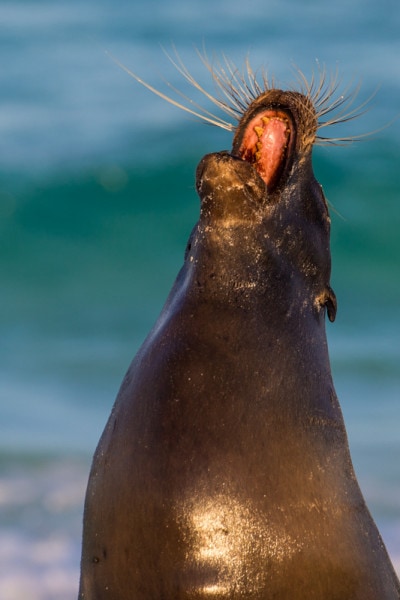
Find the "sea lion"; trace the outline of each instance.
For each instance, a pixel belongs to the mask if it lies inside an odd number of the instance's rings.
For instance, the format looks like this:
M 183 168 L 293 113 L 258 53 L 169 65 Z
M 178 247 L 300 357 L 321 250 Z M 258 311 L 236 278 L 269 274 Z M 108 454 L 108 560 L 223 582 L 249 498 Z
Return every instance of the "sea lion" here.
M 312 149 L 319 126 L 313 95 L 264 87 L 263 92 L 253 86 L 252 97 L 237 127 L 232 151 L 206 155 L 197 167 L 196 184 L 201 203 L 200 216 L 187 245 L 184 263 L 156 324 L 130 366 L 94 456 L 85 503 L 80 600 L 187 600 L 192 599 L 389 600 L 400 599 L 400 586 L 380 536 L 364 502 L 352 466 L 344 423 L 332 380 L 325 331 L 325 313 L 333 322 L 337 303 L 330 285 L 330 222 L 326 200 L 312 170 Z

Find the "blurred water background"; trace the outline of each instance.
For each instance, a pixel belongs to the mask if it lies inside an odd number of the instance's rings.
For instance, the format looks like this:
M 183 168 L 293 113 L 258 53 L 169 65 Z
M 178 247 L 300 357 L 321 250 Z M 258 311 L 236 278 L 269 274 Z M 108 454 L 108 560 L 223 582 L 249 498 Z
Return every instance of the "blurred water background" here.
M 315 148 L 314 169 L 332 206 L 333 287 L 339 299 L 338 321 L 327 326 L 335 382 L 345 418 L 359 482 L 398 571 L 400 567 L 400 290 L 399 121 L 400 75 L 400 7 L 396 0 L 337 0 L 333 3 L 290 0 L 205 0 L 195 3 L 179 0 L 166 2 L 127 0 L 0 1 L 0 8 L 0 446 L 0 599 L 5 600 L 72 600 L 77 594 L 83 498 L 91 457 L 128 364 L 156 318 L 182 262 L 185 243 L 199 212 L 194 185 L 194 169 L 204 153 L 230 148 L 232 135 L 198 122 L 149 93 L 114 64 L 106 50 L 152 84 L 165 90 L 164 78 L 185 92 L 188 88 L 161 51 L 174 43 L 188 68 L 212 92 L 211 78 L 196 55 L 195 47 L 228 56 L 240 66 L 248 53 L 254 68 L 266 66 L 282 86 L 295 80 L 294 63 L 309 77 L 322 63 L 343 77 L 343 89 L 361 82 L 360 103 L 377 90 L 366 114 L 339 131 L 347 135 L 383 130 L 347 147 Z

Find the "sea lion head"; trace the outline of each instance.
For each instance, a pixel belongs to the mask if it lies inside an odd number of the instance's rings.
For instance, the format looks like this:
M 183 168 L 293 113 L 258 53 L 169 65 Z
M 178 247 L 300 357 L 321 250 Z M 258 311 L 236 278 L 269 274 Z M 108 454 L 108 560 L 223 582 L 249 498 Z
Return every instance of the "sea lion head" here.
M 347 122 L 361 114 L 368 100 L 354 108 L 354 101 L 359 89 L 341 92 L 337 72 L 328 76 L 325 69 L 318 67 L 319 77 L 313 74 L 309 81 L 299 69 L 296 87 L 286 90 L 278 89 L 263 68 L 254 73 L 247 59 L 243 69 L 237 68 L 228 58 L 210 63 L 207 56 L 199 53 L 215 84 L 216 94 L 209 93 L 191 74 L 178 55 L 170 60 L 184 78 L 229 118 L 214 114 L 180 92 L 187 103 L 172 98 L 148 84 L 120 63 L 116 62 L 140 83 L 168 102 L 208 123 L 234 133 L 232 151 L 206 155 L 197 167 L 196 184 L 201 202 L 200 220 L 192 234 L 187 247 L 185 265 L 200 289 L 206 289 L 207 270 L 211 273 L 215 286 L 214 292 L 227 290 L 231 281 L 233 287 L 253 289 L 253 298 L 258 294 L 268 296 L 271 305 L 298 293 L 299 303 L 305 306 L 311 303 L 319 317 L 324 316 L 326 307 L 330 321 L 334 320 L 336 312 L 336 298 L 329 285 L 331 265 L 330 252 L 330 221 L 328 207 L 321 187 L 314 175 L 312 165 L 312 151 L 314 144 L 324 145 L 350 142 L 365 136 L 356 136 L 329 138 L 320 135 L 321 128 Z
M 197 167 L 196 184 L 201 203 L 200 221 L 195 238 L 199 249 L 206 247 L 208 254 L 212 253 L 213 271 L 217 271 L 218 257 L 223 257 L 224 282 L 231 277 L 233 286 L 239 287 L 238 279 L 243 278 L 243 286 L 253 282 L 253 293 L 268 294 L 272 302 L 285 304 L 285 298 L 296 293 L 301 306 L 311 305 L 316 314 L 322 314 L 326 306 L 329 319 L 334 321 L 336 310 L 336 300 L 329 283 L 331 266 L 329 238 L 331 233 L 328 206 L 321 187 L 314 175 L 312 165 L 312 150 L 317 130 L 317 115 L 311 100 L 301 93 L 271 89 L 254 100 L 240 120 L 234 136 L 232 151 L 206 155 Z M 196 246 L 192 239 L 190 247 Z

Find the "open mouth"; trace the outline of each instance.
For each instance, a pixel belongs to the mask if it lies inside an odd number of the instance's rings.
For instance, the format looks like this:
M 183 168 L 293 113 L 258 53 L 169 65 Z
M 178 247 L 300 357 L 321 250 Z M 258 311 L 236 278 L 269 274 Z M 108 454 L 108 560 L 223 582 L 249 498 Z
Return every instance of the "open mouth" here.
M 277 185 L 282 174 L 288 164 L 294 133 L 291 117 L 288 113 L 278 109 L 268 109 L 259 112 L 246 124 L 238 140 L 234 145 L 234 154 L 253 165 L 266 184 L 269 191 Z M 243 129 L 239 126 L 239 132 Z

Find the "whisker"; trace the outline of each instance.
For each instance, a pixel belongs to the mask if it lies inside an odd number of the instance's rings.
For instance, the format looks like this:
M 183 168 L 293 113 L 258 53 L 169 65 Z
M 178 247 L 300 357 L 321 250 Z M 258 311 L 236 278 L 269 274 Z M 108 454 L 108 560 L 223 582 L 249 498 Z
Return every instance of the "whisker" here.
M 219 117 L 217 117 L 212 113 L 203 107 L 166 80 L 164 80 L 165 84 L 175 93 L 180 96 L 192 105 L 199 109 L 203 114 L 200 116 L 207 116 L 207 115 L 213 119 L 218 119 L 222 123 L 227 125 L 231 125 L 230 123 L 224 120 Z M 222 109 L 222 102 L 220 106 Z
M 217 116 L 213 115 L 213 119 L 205 115 L 195 111 L 181 103 L 178 102 L 152 86 L 143 80 L 117 59 L 108 53 L 114 62 L 129 75 L 135 79 L 139 83 L 159 97 L 180 109 L 193 115 L 204 121 L 229 131 L 234 131 L 234 126 L 230 123 L 225 121 Z
M 243 112 L 244 107 L 240 97 L 233 88 L 227 75 L 222 66 L 218 73 L 216 68 L 212 66 L 206 57 L 198 53 L 204 65 L 210 73 L 214 83 L 219 90 L 220 90 L 227 100 L 234 105 L 230 107 L 232 116 L 238 120 Z
M 355 101 L 359 93 L 360 89 L 360 83 L 352 94 L 352 95 L 347 98 L 343 98 L 343 101 L 336 104 L 335 108 L 339 106 L 343 106 L 343 110 L 330 120 L 326 122 L 320 123 L 320 127 L 329 125 L 347 122 L 364 114 L 368 112 L 369 108 L 363 108 L 368 106 L 377 93 L 379 88 L 378 88 L 363 102 L 352 110 L 349 110 L 352 105 Z
M 240 100 L 240 105 L 247 108 L 248 106 L 254 98 L 246 86 L 246 82 L 243 76 L 235 65 L 224 55 L 224 61 L 230 75 L 231 76 L 226 78 L 226 88 L 229 92 L 232 98 L 232 94 L 234 94 L 236 98 Z
M 262 68 L 258 71 L 254 71 L 247 55 L 241 71 L 224 53 L 221 60 L 216 59 L 210 60 L 204 48 L 202 52 L 196 49 L 197 54 L 206 70 L 210 73 L 214 86 L 214 95 L 201 85 L 184 64 L 175 47 L 173 45 L 173 57 L 164 49 L 165 55 L 185 81 L 204 96 L 210 102 L 235 122 L 231 122 L 212 112 L 166 81 L 165 82 L 172 92 L 182 98 L 182 102 L 162 92 L 139 77 L 117 59 L 108 53 L 115 63 L 143 86 L 167 102 L 203 121 L 231 132 L 235 130 L 236 124 L 254 101 L 260 96 L 275 87 L 274 77 L 269 78 L 266 70 Z M 376 94 L 377 89 L 363 102 L 355 106 L 361 87 L 359 83 L 355 88 L 348 84 L 340 94 L 341 82 L 337 69 L 328 76 L 326 66 L 317 62 L 317 72 L 313 71 L 308 79 L 302 70 L 294 66 L 297 84 L 291 88 L 291 92 L 304 94 L 303 108 L 309 116 L 310 122 L 317 120 L 317 130 L 315 140 L 310 136 L 310 144 L 314 141 L 319 145 L 342 145 L 363 139 L 372 133 L 351 136 L 328 137 L 319 135 L 320 129 L 346 123 L 359 117 L 367 111 L 372 99 Z
M 178 64 L 164 49 L 164 51 L 167 57 L 171 63 L 184 78 L 194 87 L 198 90 L 204 95 L 212 102 L 220 108 L 226 112 L 230 112 L 231 108 L 219 99 L 214 96 L 205 90 L 194 78 L 183 63 L 178 54 L 176 50 L 175 51 L 178 60 Z

